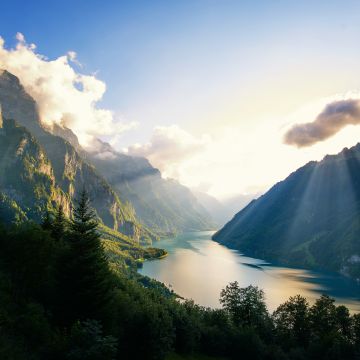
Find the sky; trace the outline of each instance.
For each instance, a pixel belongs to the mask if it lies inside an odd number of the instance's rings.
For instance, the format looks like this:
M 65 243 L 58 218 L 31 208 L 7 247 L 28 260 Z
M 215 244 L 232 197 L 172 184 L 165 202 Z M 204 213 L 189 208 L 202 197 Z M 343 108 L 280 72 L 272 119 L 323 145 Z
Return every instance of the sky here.
M 262 192 L 310 160 L 318 160 L 328 153 L 336 153 L 357 143 L 360 138 L 360 65 L 360 2 L 356 0 L 299 1 L 285 0 L 249 1 L 217 0 L 141 1 L 18 1 L 14 0 L 1 3 L 2 20 L 0 32 L 3 42 L 0 54 L 0 67 L 7 67 L 18 76 L 26 88 L 39 103 L 43 121 L 54 122 L 71 127 L 85 147 L 94 147 L 95 136 L 108 141 L 118 150 L 134 155 L 146 156 L 167 177 L 174 177 L 184 184 L 222 198 L 237 194 Z

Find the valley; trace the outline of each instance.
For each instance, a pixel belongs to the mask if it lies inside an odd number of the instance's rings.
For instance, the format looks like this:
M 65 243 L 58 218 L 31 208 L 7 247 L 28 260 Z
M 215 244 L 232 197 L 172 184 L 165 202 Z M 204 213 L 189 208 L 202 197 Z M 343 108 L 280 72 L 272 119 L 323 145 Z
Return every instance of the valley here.
M 346 0 L 342 2 L 242 1 L 183 0 L 179 1 L 56 1 L 50 2 L 15 0 L 1 3 L 0 66 L 0 360 L 360 360 L 360 115 L 359 66 L 360 2 Z
M 345 305 L 353 312 L 360 312 L 360 284 L 336 273 L 311 271 L 303 269 L 271 264 L 262 260 L 242 255 L 239 251 L 229 249 L 211 240 L 212 232 L 193 232 L 182 234 L 176 237 L 160 240 L 156 245 L 165 249 L 169 254 L 165 259 L 146 261 L 140 269 L 140 274 L 149 276 L 165 284 L 181 296 L 192 299 L 199 304 L 216 308 L 220 307 L 219 296 L 221 289 L 230 282 L 237 280 L 242 288 L 251 285 L 258 286 L 265 291 L 266 302 L 270 310 L 274 310 L 291 296 L 299 294 L 305 297 L 312 303 L 323 293 L 336 299 L 337 304 Z

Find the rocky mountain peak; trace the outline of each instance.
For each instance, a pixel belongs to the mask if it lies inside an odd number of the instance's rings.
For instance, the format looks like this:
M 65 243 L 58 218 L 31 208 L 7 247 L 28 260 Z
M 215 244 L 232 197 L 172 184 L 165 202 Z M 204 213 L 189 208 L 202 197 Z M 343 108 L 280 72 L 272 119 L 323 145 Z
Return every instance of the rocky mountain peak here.
M 27 93 L 17 77 L 6 70 L 0 70 L 0 103 L 2 107 L 2 116 L 7 119 L 13 119 L 30 130 L 33 131 L 38 129 L 40 124 L 40 120 L 36 103 L 32 97 Z
M 20 81 L 16 76 L 5 69 L 0 69 L 0 82 L 7 83 L 7 84 L 15 87 L 22 88 Z

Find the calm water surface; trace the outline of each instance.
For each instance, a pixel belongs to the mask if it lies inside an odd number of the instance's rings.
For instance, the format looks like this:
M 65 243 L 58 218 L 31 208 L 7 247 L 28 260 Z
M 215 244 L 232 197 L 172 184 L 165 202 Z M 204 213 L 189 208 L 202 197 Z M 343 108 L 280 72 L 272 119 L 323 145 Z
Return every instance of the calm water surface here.
M 171 286 L 175 292 L 184 297 L 189 298 L 204 306 L 219 307 L 219 295 L 222 288 L 232 281 L 238 281 L 242 287 L 252 284 L 264 289 L 268 306 L 271 311 L 291 296 L 298 294 L 305 296 L 311 303 L 324 292 L 336 299 L 338 304 L 343 304 L 349 307 L 352 312 L 360 312 L 360 286 L 354 282 L 338 275 L 293 268 L 274 266 L 262 260 L 244 256 L 240 252 L 229 249 L 211 240 L 212 232 L 198 232 L 179 235 L 178 237 L 159 241 L 156 246 L 167 250 L 170 254 L 164 259 L 145 262 L 139 272 Z

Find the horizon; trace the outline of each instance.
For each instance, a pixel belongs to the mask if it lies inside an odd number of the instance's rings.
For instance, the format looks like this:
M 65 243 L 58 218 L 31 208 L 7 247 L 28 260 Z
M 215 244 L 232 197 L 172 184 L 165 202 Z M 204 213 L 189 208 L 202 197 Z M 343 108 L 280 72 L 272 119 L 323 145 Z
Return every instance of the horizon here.
M 44 122 L 63 124 L 72 129 L 86 148 L 94 148 L 94 137 L 110 143 L 117 151 L 145 157 L 167 177 L 175 178 L 188 187 L 208 193 L 221 200 L 237 195 L 262 193 L 308 161 L 321 160 L 325 155 L 337 153 L 356 144 L 360 136 L 359 85 L 360 71 L 357 65 L 360 50 L 350 46 L 360 35 L 360 23 L 357 15 L 360 5 L 355 1 L 345 1 L 340 8 L 336 2 L 317 1 L 311 4 L 290 4 L 286 2 L 187 1 L 169 4 L 159 1 L 149 4 L 140 1 L 141 7 L 125 2 L 100 4 L 96 1 L 87 2 L 86 12 L 80 3 L 65 2 L 47 7 L 40 1 L 32 5 L 32 20 L 28 20 L 16 10 L 21 6 L 24 11 L 29 5 L 21 1 L 5 5 L 6 20 L 1 34 L 0 65 L 19 77 L 24 86 L 40 105 L 40 114 Z M 70 18 L 65 17 L 69 9 L 71 14 Z M 41 31 L 45 25 L 48 32 Z M 59 100 L 54 101 L 55 93 Z

